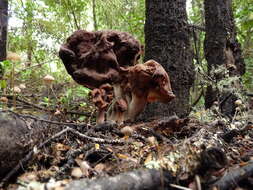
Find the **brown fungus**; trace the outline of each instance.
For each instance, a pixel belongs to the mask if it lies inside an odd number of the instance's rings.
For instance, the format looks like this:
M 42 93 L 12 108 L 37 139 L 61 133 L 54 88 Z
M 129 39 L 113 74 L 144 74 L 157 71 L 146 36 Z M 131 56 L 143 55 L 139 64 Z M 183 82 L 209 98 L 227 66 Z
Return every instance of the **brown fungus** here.
M 143 48 L 135 38 L 126 32 L 112 31 L 104 31 L 90 32 L 83 30 L 78 30 L 68 38 L 66 43 L 61 46 L 59 54 L 68 72 L 76 82 L 94 90 L 91 92 L 93 101 L 98 109 L 97 123 L 102 123 L 106 120 L 112 120 L 118 123 L 128 120 L 133 120 L 144 110 L 145 106 L 148 102 L 161 102 L 166 103 L 176 98 L 171 89 L 169 76 L 161 65 L 154 60 L 150 60 L 143 64 L 136 64 L 139 58 Z

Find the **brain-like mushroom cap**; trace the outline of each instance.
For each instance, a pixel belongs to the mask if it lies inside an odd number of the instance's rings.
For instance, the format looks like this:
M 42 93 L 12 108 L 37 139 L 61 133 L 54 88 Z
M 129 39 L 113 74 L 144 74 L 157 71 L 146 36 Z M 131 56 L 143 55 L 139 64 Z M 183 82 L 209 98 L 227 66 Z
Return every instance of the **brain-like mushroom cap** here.
M 172 91 L 168 74 L 160 64 L 153 60 L 149 60 L 143 64 L 138 64 L 132 67 L 129 67 L 126 78 L 127 78 L 127 82 L 124 82 L 123 85 L 138 96 L 138 97 L 142 97 L 147 95 L 148 102 L 151 102 L 158 101 L 166 103 L 175 98 L 175 96 Z
M 112 83 L 118 80 L 119 76 L 119 67 L 121 66 L 125 67 L 126 66 L 134 65 L 140 53 L 141 49 L 140 43 L 133 37 L 129 34 L 125 32 L 113 31 L 108 31 L 88 32 L 84 30 L 79 30 L 75 32 L 68 38 L 66 43 L 61 46 L 59 53 L 59 55 L 63 62 L 68 72 L 76 82 L 89 88 L 97 88 L 103 84 L 108 83 Z

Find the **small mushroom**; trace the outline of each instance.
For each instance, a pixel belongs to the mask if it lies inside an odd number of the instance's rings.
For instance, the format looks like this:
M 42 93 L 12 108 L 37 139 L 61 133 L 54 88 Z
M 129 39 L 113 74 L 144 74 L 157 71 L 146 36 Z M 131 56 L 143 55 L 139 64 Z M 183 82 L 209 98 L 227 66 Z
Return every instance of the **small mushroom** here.
M 18 53 L 12 52 L 7 52 L 7 58 L 5 59 L 12 61 L 18 62 L 22 60 L 21 59 L 20 55 L 16 54 Z
M 13 92 L 18 94 L 21 93 L 21 89 L 17 86 L 16 86 L 13 88 Z
M 26 85 L 24 84 L 20 84 L 19 87 L 21 89 L 25 89 L 26 87 Z
M 242 105 L 242 101 L 239 99 L 234 102 L 236 106 L 241 106 Z
M 153 146 L 155 145 L 156 147 L 158 144 L 157 139 L 153 136 L 151 136 L 146 139 L 149 144 Z
M 8 98 L 6 97 L 1 97 L 0 100 L 1 102 L 6 103 L 8 102 Z
M 44 83 L 47 85 L 51 85 L 54 80 L 55 80 L 53 76 L 50 75 L 46 75 L 43 79 Z
M 130 136 L 134 133 L 134 129 L 129 126 L 127 126 L 123 127 L 120 131 L 122 132 L 120 133 L 123 133 L 125 137 L 129 137 Z
M 117 98 L 119 99 L 114 100 L 111 105 L 111 106 L 108 111 L 107 114 L 108 112 L 107 117 L 107 119 L 110 120 L 117 122 L 119 124 L 123 124 L 125 114 L 127 111 L 128 106 L 127 105 L 127 101 L 122 98 Z
M 56 110 L 54 113 L 54 115 L 60 115 L 61 113 L 61 111 L 57 109 Z
M 236 107 L 236 111 L 240 111 L 242 109 L 240 107 Z
M 91 91 L 92 101 L 94 103 L 98 110 L 97 111 L 96 123 L 99 124 L 103 123 L 105 120 L 105 116 L 106 110 L 111 101 L 113 97 L 113 93 L 111 85 L 107 84 L 103 84 L 105 85 L 102 85 L 98 88 L 96 88 Z

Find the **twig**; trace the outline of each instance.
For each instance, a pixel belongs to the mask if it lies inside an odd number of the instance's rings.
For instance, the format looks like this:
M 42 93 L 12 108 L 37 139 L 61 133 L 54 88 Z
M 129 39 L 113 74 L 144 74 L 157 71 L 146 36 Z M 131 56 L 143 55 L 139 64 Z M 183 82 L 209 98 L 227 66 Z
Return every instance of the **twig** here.
M 53 113 L 55 112 L 55 109 L 49 109 L 45 107 L 39 106 L 31 103 L 18 97 L 16 97 L 16 101 L 18 101 L 25 104 L 33 107 L 39 110 L 40 110 Z M 91 116 L 91 114 L 87 112 L 85 112 L 87 113 L 83 112 L 67 111 L 63 113 L 70 114 L 83 115 L 89 117 Z M 8 99 L 12 99 L 14 98 L 13 95 L 2 95 L 4 96 L 8 98 Z
M 185 187 L 174 184 L 170 184 L 170 186 L 178 189 L 185 190 L 192 190 L 192 189 Z
M 124 142 L 119 140 L 110 140 L 98 138 L 90 137 L 81 133 L 74 129 L 69 127 L 67 127 L 61 131 L 45 141 L 46 142 L 41 143 L 37 148 L 38 150 L 45 146 L 48 143 L 54 139 L 60 136 L 65 133 L 70 132 L 80 137 L 95 143 L 112 144 L 124 145 Z M 34 149 L 30 151 L 13 169 L 5 176 L 0 184 L 0 188 L 4 187 L 4 186 L 9 180 L 12 176 L 18 172 L 20 168 L 24 166 L 32 157 L 35 153 Z M 15 112 L 12 113 L 16 114 Z M 32 118 L 34 118 L 33 116 Z M 68 126 L 68 123 L 67 124 Z
M 197 174 L 195 177 L 195 181 L 197 189 L 197 190 L 201 190 L 202 188 L 201 187 L 201 183 L 200 178 Z
M 15 75 L 18 75 L 24 71 L 31 69 L 35 68 L 33 67 L 38 67 L 43 65 L 44 64 L 49 63 L 56 60 L 57 59 L 53 59 L 53 60 L 46 61 L 35 65 L 33 65 L 29 67 L 27 67 L 17 72 Z
M 94 144 L 88 143 L 90 144 L 86 144 L 84 147 L 74 150 L 71 149 L 66 155 L 67 155 L 67 162 L 62 166 L 60 168 L 56 173 L 55 176 L 56 179 L 65 172 L 71 168 L 71 167 L 75 162 L 74 158 L 75 158 L 79 155 L 92 148 L 93 146 L 94 148 Z
M 79 27 L 78 23 L 75 12 L 74 11 L 72 6 L 71 1 L 67 0 L 69 4 L 71 14 L 73 15 L 75 25 L 77 30 L 80 30 L 80 25 Z
M 62 126 L 66 125 L 67 126 L 87 126 L 87 124 L 81 123 L 70 123 L 60 122 L 48 120 L 42 119 L 40 119 L 34 116 L 29 115 L 25 115 L 19 114 L 10 110 L 1 110 L 0 112 L 9 112 L 20 117 L 33 119 L 34 120 L 43 122 L 57 125 L 62 125 Z
M 102 144 L 116 144 L 121 145 L 125 144 L 125 142 L 120 140 L 115 140 L 103 139 L 94 137 L 90 137 L 81 133 L 78 131 L 74 129 L 70 128 L 70 130 L 68 131 L 70 131 L 74 134 L 80 137 L 81 138 L 83 138 L 92 142 Z
M 204 90 L 202 87 L 201 92 L 196 100 L 192 103 L 191 108 L 196 106 L 200 100 L 201 98 L 204 94 Z

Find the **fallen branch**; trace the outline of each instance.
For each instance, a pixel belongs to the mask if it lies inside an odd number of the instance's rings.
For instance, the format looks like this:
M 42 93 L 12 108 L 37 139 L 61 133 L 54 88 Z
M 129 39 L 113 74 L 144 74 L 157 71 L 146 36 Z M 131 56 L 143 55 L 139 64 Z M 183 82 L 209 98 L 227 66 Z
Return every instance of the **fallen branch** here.
M 234 137 L 238 137 L 236 136 L 241 135 L 247 131 L 253 128 L 253 125 L 250 123 L 246 124 L 242 129 L 233 129 L 221 135 L 220 135 L 222 139 L 228 143 L 230 143 Z
M 253 175 L 253 163 L 252 160 L 249 164 L 241 168 L 233 170 L 228 173 L 212 185 L 211 186 L 209 189 L 212 190 L 216 188 L 218 190 L 228 190 L 233 189 L 238 186 L 238 183 L 242 180 L 247 178 Z
M 95 143 L 108 144 L 114 144 L 123 145 L 124 143 L 123 141 L 117 140 L 112 140 L 90 137 L 81 133 L 74 129 L 67 127 L 55 135 L 54 135 L 49 139 L 42 143 L 37 147 L 37 150 L 41 149 L 43 147 L 54 139 L 68 132 L 71 132 L 76 135 L 80 137 Z M 0 184 L 0 188 L 4 186 L 6 182 L 8 182 L 11 177 L 19 171 L 22 166 L 23 168 L 32 157 L 32 156 L 36 153 L 33 148 L 19 163 L 19 164 L 16 165 L 4 178 Z M 16 114 L 15 112 L 14 114 Z
M 29 102 L 20 98 L 17 96 L 15 97 L 16 99 L 16 101 L 18 101 L 22 103 L 33 107 L 34 108 L 39 109 L 37 110 L 42 110 L 42 111 L 54 113 L 55 111 L 55 109 L 51 109 L 41 106 L 36 105 Z M 66 114 L 70 114 L 83 115 L 89 117 L 92 115 L 89 113 L 82 112 L 68 111 L 63 112 Z M 9 99 L 14 99 L 14 97 L 13 95 L 2 95 L 8 98 Z
M 125 144 L 125 142 L 120 140 L 114 140 L 104 139 L 93 137 L 88 136 L 83 134 L 76 130 L 71 128 L 69 128 L 71 132 L 81 138 L 83 138 L 92 142 L 100 144 L 114 144 L 121 145 Z
M 1 110 L 0 112 L 8 112 L 12 113 L 17 116 L 20 117 L 25 118 L 29 118 L 34 120 L 37 121 L 48 123 L 58 125 L 65 126 L 63 125 L 70 126 L 83 126 L 83 127 L 87 126 L 87 124 L 81 123 L 70 123 L 60 122 L 54 121 L 43 119 L 38 118 L 34 116 L 29 115 L 25 115 L 19 114 L 10 110 Z
M 81 154 L 84 153 L 90 149 L 94 147 L 94 144 L 88 143 L 90 144 L 86 144 L 84 147 L 74 150 L 71 149 L 66 155 L 67 155 L 67 161 L 64 165 L 60 167 L 58 171 L 56 172 L 55 176 L 56 180 L 58 178 L 68 170 L 72 167 L 75 162 L 75 158 Z
M 95 188 L 97 190 L 151 190 L 155 189 L 159 190 L 164 189 L 169 186 L 173 179 L 172 175 L 167 171 L 161 171 L 153 169 L 140 169 L 142 170 L 138 170 L 125 173 L 112 177 L 105 177 L 92 180 L 85 179 L 83 180 L 74 181 L 67 185 L 65 189 L 66 190 L 80 190 L 84 189 L 87 190 L 91 190 Z

